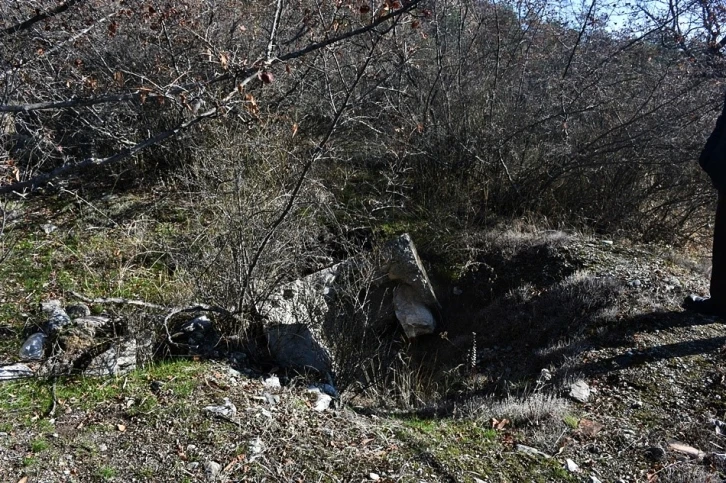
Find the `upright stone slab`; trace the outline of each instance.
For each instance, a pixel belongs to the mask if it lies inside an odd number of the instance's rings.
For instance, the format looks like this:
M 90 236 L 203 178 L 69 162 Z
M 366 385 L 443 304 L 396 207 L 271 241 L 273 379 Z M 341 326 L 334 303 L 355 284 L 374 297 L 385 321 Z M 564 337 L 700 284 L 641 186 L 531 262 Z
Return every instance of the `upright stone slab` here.
M 436 324 L 432 310 L 439 309 L 440 305 L 410 235 L 404 234 L 387 244 L 386 251 L 386 264 L 383 268 L 390 280 L 399 282 L 394 294 L 393 303 L 396 316 L 408 338 L 434 333 Z
M 417 301 L 433 308 L 439 308 L 440 306 L 430 281 L 412 240 L 409 234 L 403 234 L 386 245 L 385 256 L 385 264 L 382 268 L 391 280 L 406 284 L 412 288 Z
M 266 320 L 265 332 L 271 356 L 281 365 L 299 368 L 311 368 L 324 373 L 331 372 L 334 364 L 331 357 L 330 344 L 346 332 L 346 324 L 351 324 L 344 314 L 345 297 L 339 296 L 344 292 L 356 291 L 357 280 L 350 280 L 354 276 L 359 259 L 353 258 L 298 280 L 282 285 L 270 294 L 258 307 L 258 311 Z M 378 275 L 369 288 L 367 322 L 371 328 L 398 319 L 408 338 L 434 333 L 435 319 L 433 311 L 440 307 L 432 286 L 410 236 L 405 234 L 386 244 L 383 251 L 383 261 L 374 271 Z

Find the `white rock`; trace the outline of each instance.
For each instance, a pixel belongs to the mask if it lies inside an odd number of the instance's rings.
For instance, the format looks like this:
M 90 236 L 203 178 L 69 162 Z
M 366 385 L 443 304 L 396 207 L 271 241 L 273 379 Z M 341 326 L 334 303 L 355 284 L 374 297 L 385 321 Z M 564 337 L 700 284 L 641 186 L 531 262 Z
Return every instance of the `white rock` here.
M 204 411 L 217 415 L 221 416 L 230 417 L 235 415 L 237 411 L 236 407 L 229 399 L 229 398 L 224 397 L 224 404 L 220 406 L 208 406 L 203 408 Z
M 254 459 L 260 455 L 264 450 L 264 445 L 261 438 L 257 437 L 248 444 L 248 450 L 251 456 L 250 460 Z
M 566 467 L 569 472 L 576 473 L 580 471 L 579 467 L 572 459 L 568 458 L 566 460 Z
M 205 472 L 210 479 L 214 479 L 218 476 L 222 469 L 222 465 L 214 461 L 209 461 L 204 464 L 204 468 Z
M 45 223 L 47 224 L 42 224 L 41 227 L 45 234 L 48 235 L 52 233 L 57 230 L 58 227 L 50 223 Z
M 516 447 L 517 451 L 527 454 L 535 456 L 541 456 L 546 458 L 550 458 L 552 457 L 543 452 L 535 448 L 525 445 L 521 444 L 517 444 Z
M 275 388 L 280 388 L 281 386 L 278 376 L 273 375 L 265 379 L 263 382 L 264 387 L 272 389 Z
M 369 473 L 369 479 L 373 481 L 377 481 L 380 480 L 380 476 L 376 473 L 373 472 Z
M 330 395 L 324 392 L 320 388 L 312 386 L 307 389 L 308 392 L 316 395 L 316 400 L 313 407 L 314 410 L 320 412 L 324 411 L 328 409 L 333 399 Z
M 589 399 L 591 394 L 591 390 L 588 384 L 583 380 L 578 380 L 570 385 L 569 396 L 575 400 L 582 403 L 586 403 Z
M 137 344 L 135 338 L 131 337 L 116 340 L 109 349 L 92 360 L 84 372 L 85 375 L 94 376 L 114 376 L 123 375 L 131 372 L 136 369 L 137 359 L 136 360 Z
M 596 476 L 592 475 L 591 474 L 589 483 L 602 483 Z

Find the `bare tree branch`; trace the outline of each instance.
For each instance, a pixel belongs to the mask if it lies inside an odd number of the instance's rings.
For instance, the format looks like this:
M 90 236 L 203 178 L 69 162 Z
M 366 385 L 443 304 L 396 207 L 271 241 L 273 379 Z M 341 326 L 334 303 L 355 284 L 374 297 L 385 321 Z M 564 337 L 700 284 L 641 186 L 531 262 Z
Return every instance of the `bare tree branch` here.
M 336 110 L 333 118 L 322 140 L 320 141 L 304 166 L 286 203 L 258 246 L 249 264 L 240 295 L 239 311 L 245 306 L 246 296 L 255 270 L 261 256 L 264 252 L 272 236 L 291 211 L 308 173 L 314 164 L 320 159 L 327 148 L 327 144 L 337 128 L 342 115 L 347 109 L 353 92 L 365 73 L 372 59 L 376 48 L 382 37 L 377 37 L 373 43 L 363 65 L 358 69 L 355 79 L 347 90 L 345 97 Z
M 106 158 L 88 158 L 76 164 L 66 164 L 26 181 L 0 186 L 0 194 L 18 192 L 27 188 L 34 189 L 56 178 L 80 171 L 92 166 L 107 166 L 127 158 L 151 146 L 158 144 L 171 137 L 206 119 L 214 117 L 218 114 L 221 108 L 215 107 L 171 129 L 160 133 Z M 312 44 L 302 49 L 277 57 L 273 57 L 264 63 L 268 66 L 294 59 L 365 33 L 373 31 L 379 26 L 389 20 L 397 18 L 415 8 L 421 0 L 414 0 L 401 8 L 379 18 L 370 24 L 335 37 Z M 19 105 L 0 105 L 0 112 L 26 112 L 36 110 L 59 109 L 68 107 L 87 106 L 104 103 L 129 101 L 152 93 L 140 89 L 129 94 L 106 96 L 84 99 L 73 99 L 65 101 Z M 207 85 L 241 77 L 247 77 L 240 85 L 244 86 L 254 79 L 262 66 L 257 66 L 219 76 L 210 81 Z M 234 89 L 219 104 L 224 107 L 238 91 Z M 391 26 L 383 30 L 382 34 L 390 30 Z M 160 97 L 166 97 L 166 95 L 155 93 Z
M 4 29 L 5 30 L 0 31 L 0 37 L 10 35 L 29 28 L 33 26 L 36 23 L 64 12 L 76 4 L 83 2 L 85 0 L 67 0 L 69 1 L 63 2 L 54 8 L 44 12 L 41 12 L 34 16 L 20 23 Z
M 91 166 L 105 166 L 113 164 L 133 155 L 151 146 L 158 144 L 166 139 L 183 131 L 205 119 L 216 116 L 219 112 L 219 108 L 213 108 L 187 121 L 180 124 L 174 128 L 160 133 L 137 144 L 131 147 L 106 158 L 88 158 L 76 164 L 67 164 L 59 167 L 50 172 L 35 177 L 29 180 L 4 186 L 0 186 L 0 194 L 12 193 L 29 188 L 32 190 L 46 184 L 52 180 L 59 177 L 83 170 Z
M 0 112 L 27 112 L 39 110 L 47 110 L 88 106 L 107 103 L 122 102 L 141 98 L 145 96 L 152 97 L 167 97 L 191 90 L 200 85 L 209 86 L 220 82 L 246 76 L 247 82 L 252 81 L 251 76 L 259 71 L 259 67 L 241 69 L 218 76 L 204 83 L 199 83 L 170 87 L 166 93 L 153 92 L 145 89 L 139 89 L 131 93 L 124 94 L 100 96 L 89 98 L 77 98 L 61 101 L 27 104 L 10 104 L 0 105 Z M 278 57 L 271 57 L 265 62 L 268 66 L 298 58 L 326 47 L 374 30 L 379 26 L 391 19 L 410 11 L 416 7 L 420 0 L 415 0 L 400 9 L 379 18 L 370 24 L 360 28 L 323 41 L 311 44 L 304 48 Z M 272 32 L 268 46 L 268 56 L 271 52 L 270 46 L 275 41 Z

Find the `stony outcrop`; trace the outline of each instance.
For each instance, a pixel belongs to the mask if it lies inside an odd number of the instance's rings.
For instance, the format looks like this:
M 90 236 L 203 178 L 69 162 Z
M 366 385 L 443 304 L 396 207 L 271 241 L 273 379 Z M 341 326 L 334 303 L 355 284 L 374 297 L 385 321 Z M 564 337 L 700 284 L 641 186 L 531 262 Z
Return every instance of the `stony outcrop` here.
M 265 331 L 271 356 L 281 365 L 299 368 L 311 368 L 323 373 L 329 372 L 334 364 L 330 349 L 332 340 L 345 332 L 345 315 L 346 294 L 349 301 L 352 291 L 358 291 L 364 284 L 367 298 L 365 324 L 373 328 L 380 327 L 398 320 L 408 338 L 413 338 L 433 333 L 436 326 L 434 311 L 439 308 L 438 300 L 411 238 L 407 233 L 391 241 L 384 247 L 379 265 L 372 268 L 373 275 L 367 283 L 350 279 L 359 275 L 361 260 L 353 258 L 303 278 L 281 286 L 257 307 L 266 320 Z

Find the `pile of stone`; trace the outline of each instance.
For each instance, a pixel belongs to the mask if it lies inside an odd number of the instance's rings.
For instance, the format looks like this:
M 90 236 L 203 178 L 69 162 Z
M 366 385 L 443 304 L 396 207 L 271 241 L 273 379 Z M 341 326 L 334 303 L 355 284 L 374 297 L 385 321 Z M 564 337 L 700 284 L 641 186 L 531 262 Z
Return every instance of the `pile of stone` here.
M 436 313 L 440 307 L 432 286 L 410 236 L 405 234 L 385 245 L 377 262 L 368 266 L 367 278 L 361 279 L 362 258 L 353 258 L 299 280 L 281 286 L 258 305 L 257 310 L 265 320 L 264 333 L 270 355 L 279 366 L 297 369 L 311 369 L 327 376 L 336 373 L 331 346 L 351 329 L 346 305 L 355 299 L 358 304 L 360 291 L 366 293 L 367 301 L 354 309 L 363 310 L 364 329 L 382 333 L 397 321 L 408 339 L 434 333 L 436 326 Z M 43 361 L 34 363 L 0 367 L 0 380 L 40 374 L 79 374 L 97 376 L 115 376 L 128 373 L 150 358 L 152 347 L 159 335 L 174 352 L 216 358 L 224 356 L 220 351 L 222 337 L 210 319 L 203 315 L 189 316 L 166 327 L 167 334 L 140 334 L 121 321 L 101 316 L 92 316 L 88 306 L 79 304 L 63 307 L 60 301 L 52 300 L 41 304 L 45 320 L 40 326 L 40 330 L 27 338 L 20 351 L 20 359 L 24 361 Z
M 64 374 L 81 374 L 91 376 L 115 376 L 125 374 L 134 370 L 139 362 L 141 352 L 135 335 L 129 334 L 124 324 L 107 317 L 91 315 L 89 307 L 83 304 L 70 305 L 64 308 L 58 299 L 40 304 L 45 320 L 40 326 L 40 330 L 27 338 L 19 352 L 19 358 L 27 364 L 17 364 L 0 368 L 0 380 L 37 375 Z M 39 364 L 33 364 L 33 361 L 43 361 Z

